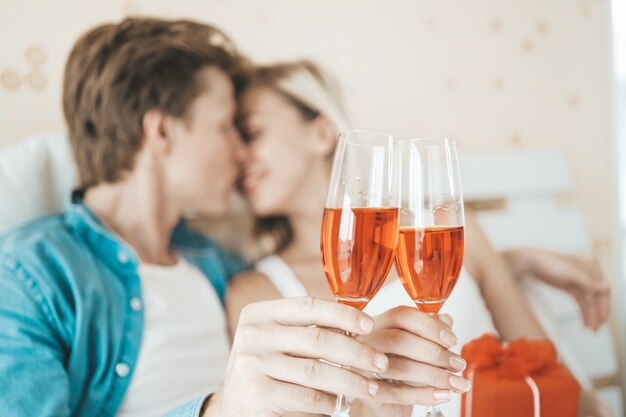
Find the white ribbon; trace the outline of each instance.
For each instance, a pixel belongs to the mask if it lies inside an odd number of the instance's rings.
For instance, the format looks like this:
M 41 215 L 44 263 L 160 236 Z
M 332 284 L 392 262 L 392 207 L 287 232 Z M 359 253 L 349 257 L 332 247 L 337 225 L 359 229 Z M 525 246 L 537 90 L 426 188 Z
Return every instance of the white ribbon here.
M 540 391 L 534 379 L 530 376 L 526 376 L 525 379 L 526 382 L 529 386 L 531 390 L 533 395 L 533 399 L 534 417 L 540 417 Z
M 465 411 L 465 416 L 467 417 L 471 417 L 472 407 L 472 405 L 473 389 L 469 389 L 471 390 L 466 394 Z M 475 366 L 471 366 L 468 371 L 468 380 L 470 381 L 472 385 L 470 386 L 474 387 L 474 380 Z

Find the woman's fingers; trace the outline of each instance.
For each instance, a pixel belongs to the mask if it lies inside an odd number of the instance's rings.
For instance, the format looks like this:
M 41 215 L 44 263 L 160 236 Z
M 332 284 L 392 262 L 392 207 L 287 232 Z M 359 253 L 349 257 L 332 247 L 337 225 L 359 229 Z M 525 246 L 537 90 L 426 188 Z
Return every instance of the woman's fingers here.
M 594 287 L 596 299 L 596 303 L 598 307 L 598 315 L 600 322 L 599 324 L 605 323 L 608 319 L 610 312 L 610 295 L 611 293 L 610 284 L 602 272 L 601 268 L 597 262 L 593 262 L 592 266 L 593 272 L 595 278 L 594 283 Z
M 374 335 L 368 336 L 366 340 L 370 345 L 378 350 L 386 353 L 404 357 L 413 361 L 420 362 L 449 370 L 455 372 L 461 371 L 465 368 L 466 364 L 463 358 L 436 343 L 404 330 L 391 328 L 377 331 Z
M 448 328 L 452 329 L 453 325 L 453 317 L 447 314 L 442 314 L 437 317 L 437 318 L 446 324 L 447 327 L 448 325 Z
M 415 387 L 403 384 L 392 383 L 381 381 L 379 383 L 379 390 L 376 396 L 376 402 L 385 403 L 409 405 L 435 405 L 448 402 L 453 394 L 451 390 L 440 389 L 433 387 Z
M 445 322 L 434 317 L 415 308 L 405 306 L 401 306 L 390 310 L 382 315 L 376 317 L 376 328 L 380 329 L 389 328 L 393 328 L 402 329 L 422 337 L 447 348 L 456 345 L 457 339 L 449 326 Z
M 443 369 L 426 364 L 418 362 L 402 357 L 394 356 L 389 356 L 389 368 L 384 372 L 379 372 L 378 375 L 386 379 L 402 382 L 416 386 L 430 386 L 436 388 L 448 390 L 452 390 L 458 393 L 467 392 L 471 387 L 471 383 L 464 378 Z
M 585 327 L 589 328 L 593 328 L 594 324 L 596 324 L 591 322 L 592 316 L 591 310 L 595 310 L 594 300 L 589 298 L 587 293 L 581 290 L 576 289 L 576 290 L 571 291 L 580 309 L 583 323 Z
M 575 295 L 580 307 L 586 327 L 596 330 L 604 323 L 608 320 L 610 305 L 610 285 L 604 276 L 600 267 L 596 261 L 577 256 L 565 256 L 563 259 L 571 265 L 570 274 L 574 288 Z

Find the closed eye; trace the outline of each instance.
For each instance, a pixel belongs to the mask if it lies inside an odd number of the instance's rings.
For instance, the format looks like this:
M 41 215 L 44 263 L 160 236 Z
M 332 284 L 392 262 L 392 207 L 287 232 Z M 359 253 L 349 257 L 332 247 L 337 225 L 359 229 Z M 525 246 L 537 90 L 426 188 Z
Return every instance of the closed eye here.
M 243 130 L 242 133 L 242 137 L 245 143 L 250 143 L 257 139 L 261 134 L 262 133 L 260 130 L 256 130 L 250 131 Z

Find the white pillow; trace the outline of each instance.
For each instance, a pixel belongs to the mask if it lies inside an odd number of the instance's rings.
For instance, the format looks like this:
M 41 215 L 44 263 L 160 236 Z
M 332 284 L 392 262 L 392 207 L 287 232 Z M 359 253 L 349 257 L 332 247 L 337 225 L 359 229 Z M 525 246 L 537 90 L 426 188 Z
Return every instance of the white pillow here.
M 51 213 L 62 211 L 70 197 L 71 191 L 76 182 L 75 166 L 66 134 L 35 135 L 12 145 L 0 149 L 0 234 L 27 222 Z

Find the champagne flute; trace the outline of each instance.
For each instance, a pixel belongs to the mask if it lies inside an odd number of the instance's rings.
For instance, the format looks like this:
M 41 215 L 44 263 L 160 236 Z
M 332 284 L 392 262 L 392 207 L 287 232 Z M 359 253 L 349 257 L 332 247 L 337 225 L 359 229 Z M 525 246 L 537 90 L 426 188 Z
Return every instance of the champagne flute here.
M 401 282 L 411 298 L 419 309 L 436 317 L 454 288 L 461 271 L 464 249 L 464 212 L 460 178 L 455 143 L 448 139 L 410 139 L 399 142 L 400 162 L 400 221 L 399 239 L 396 258 Z M 422 417 L 443 417 L 441 410 L 436 406 L 429 406 Z
M 332 174 L 323 216 L 321 234 L 321 254 L 325 273 L 332 291 L 338 302 L 362 310 L 383 285 L 393 263 L 398 239 L 398 174 L 396 145 L 393 137 L 389 134 L 364 131 L 350 131 L 341 133 L 334 158 Z M 349 417 L 350 405 L 344 394 L 338 394 L 334 417 Z

